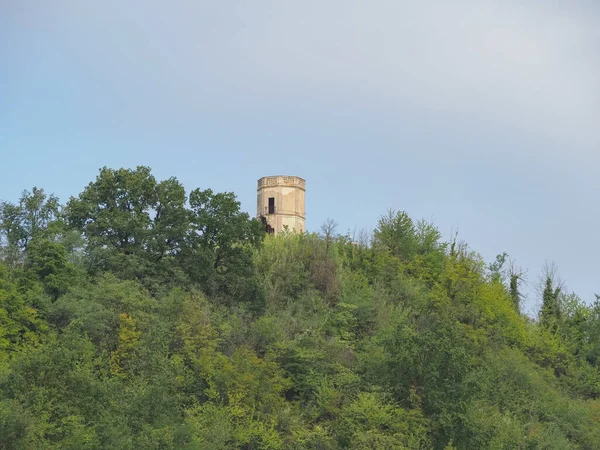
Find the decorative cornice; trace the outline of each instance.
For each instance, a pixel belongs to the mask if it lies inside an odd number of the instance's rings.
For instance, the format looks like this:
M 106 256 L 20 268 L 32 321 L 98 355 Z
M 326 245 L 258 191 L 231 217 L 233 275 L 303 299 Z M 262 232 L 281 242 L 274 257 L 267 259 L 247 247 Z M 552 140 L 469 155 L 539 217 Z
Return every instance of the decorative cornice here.
M 296 187 L 305 190 L 306 183 L 304 179 L 296 176 L 267 176 L 259 179 L 258 182 L 258 189 L 266 187 L 284 186 L 289 187 Z

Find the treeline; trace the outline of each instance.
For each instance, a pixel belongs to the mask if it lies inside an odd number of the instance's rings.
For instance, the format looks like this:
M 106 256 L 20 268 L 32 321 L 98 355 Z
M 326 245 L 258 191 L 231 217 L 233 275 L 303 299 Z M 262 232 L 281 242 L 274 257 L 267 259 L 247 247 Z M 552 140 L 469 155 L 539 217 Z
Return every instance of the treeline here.
M 548 271 L 540 289 L 540 321 L 520 314 L 522 274 L 513 269 L 505 253 L 489 264 L 457 239 L 445 243 L 433 224 L 414 220 L 402 212 L 391 211 L 381 217 L 373 235 L 358 242 L 336 233 L 331 221 L 318 233 L 265 236 L 261 225 L 241 210 L 234 194 L 196 189 L 188 193 L 177 179 L 156 180 L 147 166 L 133 170 L 105 168 L 81 193 L 64 204 L 41 189 L 26 191 L 17 203 L 0 203 L 0 449 L 23 449 L 597 449 L 600 439 L 600 301 L 589 306 L 563 288 L 553 271 Z

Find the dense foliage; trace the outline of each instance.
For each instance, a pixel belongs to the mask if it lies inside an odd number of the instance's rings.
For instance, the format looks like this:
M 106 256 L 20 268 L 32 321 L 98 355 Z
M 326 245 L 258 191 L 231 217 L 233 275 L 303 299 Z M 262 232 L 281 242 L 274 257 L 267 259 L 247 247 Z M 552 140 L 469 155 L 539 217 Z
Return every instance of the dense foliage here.
M 149 168 L 101 170 L 96 180 L 64 205 L 40 189 L 25 192 L 19 202 L 0 204 L 0 448 L 9 449 L 413 449 L 595 449 L 600 441 L 600 302 L 588 306 L 564 289 L 549 271 L 540 292 L 540 322 L 519 313 L 521 276 L 507 267 L 505 253 L 490 265 L 457 240 L 445 244 L 435 226 L 393 210 L 382 216 L 372 237 L 358 242 L 336 234 L 330 221 L 319 234 L 265 236 L 259 223 L 242 212 L 233 194 L 196 189 L 188 193 L 176 178 L 157 182 Z

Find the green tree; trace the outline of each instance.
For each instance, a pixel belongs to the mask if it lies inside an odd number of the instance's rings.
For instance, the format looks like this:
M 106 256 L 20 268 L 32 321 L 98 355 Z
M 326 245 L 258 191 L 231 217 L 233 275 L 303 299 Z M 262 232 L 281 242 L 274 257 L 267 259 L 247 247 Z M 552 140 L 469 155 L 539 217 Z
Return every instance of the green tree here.
M 3 247 L 4 260 L 12 266 L 23 261 L 23 254 L 31 240 L 46 233 L 52 222 L 57 220 L 59 213 L 59 201 L 54 195 L 48 195 L 40 188 L 34 187 L 31 192 L 26 190 L 22 194 L 18 204 L 7 202 L 0 202 L 0 243 Z
M 249 218 L 248 214 L 240 210 L 240 204 L 233 193 L 214 193 L 211 189 L 204 190 L 196 189 L 190 193 L 191 226 L 183 261 L 184 268 L 192 280 L 198 282 L 209 295 L 222 297 L 231 300 L 252 301 L 258 294 L 254 278 L 253 249 L 259 245 L 264 234 L 261 224 L 257 220 Z
M 413 221 L 406 212 L 402 211 L 397 212 L 393 210 L 389 210 L 386 215 L 382 216 L 379 220 L 378 225 L 374 233 L 374 245 L 388 250 L 393 255 L 405 261 L 411 258 L 414 254 L 416 245 L 415 228 Z
M 542 296 L 542 306 L 540 312 L 540 321 L 544 326 L 555 329 L 557 327 L 561 317 L 560 303 L 559 302 L 561 290 L 560 286 L 555 286 L 554 282 L 551 276 L 546 276 Z
M 508 255 L 505 251 L 501 254 L 497 254 L 495 262 L 489 264 L 488 269 L 490 274 L 491 282 L 504 283 L 505 275 L 505 269 L 504 267 L 507 260 Z
M 106 168 L 101 169 L 96 181 L 89 184 L 77 198 L 71 198 L 67 205 L 66 216 L 69 225 L 82 233 L 86 239 L 89 266 L 93 270 L 112 270 L 125 278 L 137 278 L 153 283 L 156 276 L 164 280 L 173 278 L 173 265 L 169 263 L 161 264 L 164 259 L 168 260 L 179 253 L 184 242 L 189 225 L 188 215 L 185 207 L 186 197 L 184 188 L 174 177 L 158 183 L 148 167 L 140 166 L 134 170 L 124 169 L 115 170 Z
M 54 299 L 56 299 L 66 292 L 70 286 L 77 283 L 81 273 L 78 266 L 69 261 L 69 256 L 65 246 L 57 242 L 42 238 L 36 238 L 30 242 L 27 251 L 26 268 L 34 274 L 35 274 L 44 287 L 47 293 Z

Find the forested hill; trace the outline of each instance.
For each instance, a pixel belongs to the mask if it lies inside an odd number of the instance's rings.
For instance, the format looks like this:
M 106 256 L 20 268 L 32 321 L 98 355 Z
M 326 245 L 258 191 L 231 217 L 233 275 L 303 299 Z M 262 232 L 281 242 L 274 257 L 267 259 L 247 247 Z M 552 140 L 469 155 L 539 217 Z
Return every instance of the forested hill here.
M 80 194 L 63 204 L 40 189 L 25 192 L 19 201 L 1 203 L 0 212 L 0 449 L 599 449 L 600 443 L 600 303 L 589 306 L 559 287 L 550 273 L 546 281 L 539 323 L 519 313 L 521 280 L 502 256 L 488 265 L 462 242 L 442 242 L 434 225 L 412 219 L 402 212 L 382 212 L 372 239 L 356 242 L 337 234 L 330 224 L 317 234 L 265 236 L 260 224 L 241 211 L 235 195 L 196 189 L 188 193 L 177 179 L 156 180 L 147 166 L 131 170 L 105 168 Z

